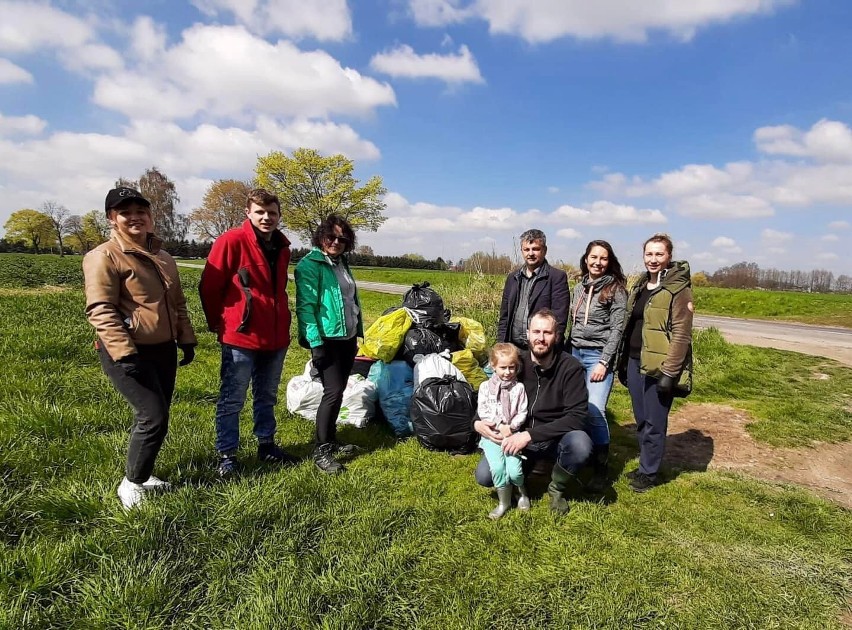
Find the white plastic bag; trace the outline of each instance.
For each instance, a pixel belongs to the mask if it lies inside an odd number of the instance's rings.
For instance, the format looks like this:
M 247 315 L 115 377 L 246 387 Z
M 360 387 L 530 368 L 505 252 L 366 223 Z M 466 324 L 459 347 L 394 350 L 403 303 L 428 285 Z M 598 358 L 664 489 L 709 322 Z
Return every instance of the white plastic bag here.
M 375 414 L 375 404 L 378 397 L 375 384 L 358 375 L 351 375 L 348 380 L 339 414 L 337 420 L 337 424 L 348 424 L 362 429 Z M 288 410 L 312 421 L 316 421 L 316 415 L 323 393 L 323 387 L 321 382 L 312 380 L 310 376 L 311 363 L 307 362 L 304 374 L 292 378 L 288 383 L 286 393 Z
M 452 376 L 463 382 L 467 382 L 461 371 L 451 363 L 449 351 L 441 354 L 415 355 L 414 359 L 415 363 L 413 380 L 415 390 L 426 380 L 430 378 L 441 378 L 445 376 Z

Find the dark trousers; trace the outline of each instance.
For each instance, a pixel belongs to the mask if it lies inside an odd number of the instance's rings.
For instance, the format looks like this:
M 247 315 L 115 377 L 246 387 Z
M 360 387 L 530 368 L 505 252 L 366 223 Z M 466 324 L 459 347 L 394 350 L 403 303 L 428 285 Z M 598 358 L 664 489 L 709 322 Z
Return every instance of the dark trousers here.
M 346 340 L 324 339 L 325 352 L 331 359 L 330 364 L 318 371 L 320 379 L 323 385 L 323 395 L 317 412 L 315 441 L 318 445 L 336 441 L 336 421 L 341 407 L 343 396 L 354 362 L 357 351 L 357 337 Z
M 539 459 L 554 459 L 557 464 L 570 473 L 577 474 L 587 462 L 591 454 L 593 446 L 592 438 L 583 430 L 573 430 L 563 435 L 559 441 L 553 440 L 546 442 L 534 442 L 528 445 L 521 453 L 526 457 L 522 464 L 523 473 L 527 475 Z M 475 471 L 475 478 L 478 484 L 487 487 L 493 487 L 492 475 L 486 457 L 483 455 Z
M 633 412 L 636 423 L 640 455 L 639 472 L 654 477 L 659 470 L 664 454 L 669 412 L 673 402 L 673 396 L 660 394 L 657 390 L 657 379 L 639 373 L 639 359 L 629 358 L 627 371 L 628 389 L 631 397 Z
M 134 418 L 130 436 L 125 473 L 128 480 L 134 483 L 144 483 L 151 476 L 156 458 L 167 435 L 170 405 L 175 385 L 177 369 L 177 350 L 174 342 L 137 346 L 139 361 L 133 365 L 113 361 L 100 343 L 99 356 L 103 370 L 114 386 L 134 410 Z

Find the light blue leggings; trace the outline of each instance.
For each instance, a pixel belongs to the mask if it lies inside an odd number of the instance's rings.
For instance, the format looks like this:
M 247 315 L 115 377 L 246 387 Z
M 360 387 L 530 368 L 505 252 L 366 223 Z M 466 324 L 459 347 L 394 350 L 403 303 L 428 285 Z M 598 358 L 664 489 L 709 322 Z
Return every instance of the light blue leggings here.
M 498 488 L 507 486 L 510 483 L 516 486 L 521 486 L 525 484 L 524 475 L 522 469 L 522 459 L 516 455 L 508 455 L 503 452 L 500 445 L 494 443 L 482 437 L 479 444 L 488 462 L 494 486 Z

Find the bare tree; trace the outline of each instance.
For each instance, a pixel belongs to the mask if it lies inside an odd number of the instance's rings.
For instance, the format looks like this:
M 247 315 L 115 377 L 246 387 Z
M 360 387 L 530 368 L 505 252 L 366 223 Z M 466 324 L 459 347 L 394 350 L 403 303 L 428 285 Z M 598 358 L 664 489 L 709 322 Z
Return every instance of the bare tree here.
M 64 256 L 64 252 L 63 237 L 68 234 L 68 221 L 70 213 L 68 208 L 54 201 L 48 201 L 42 204 L 41 210 L 50 220 L 52 227 L 58 243 L 60 257 Z

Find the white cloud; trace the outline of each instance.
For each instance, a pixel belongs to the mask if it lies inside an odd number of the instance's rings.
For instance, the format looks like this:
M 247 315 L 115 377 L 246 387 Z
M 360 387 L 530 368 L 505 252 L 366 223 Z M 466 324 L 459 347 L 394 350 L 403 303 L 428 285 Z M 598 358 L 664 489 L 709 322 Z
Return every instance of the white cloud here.
M 828 227 L 831 229 L 836 229 L 840 230 L 843 229 L 847 229 L 850 227 L 850 223 L 848 221 L 841 220 L 837 221 L 829 222 Z
M 41 133 L 47 125 L 46 121 L 34 115 L 28 115 L 19 117 L 13 116 L 5 116 L 0 112 L 0 138 L 13 135 L 36 135 Z
M 765 243 L 769 244 L 769 243 L 778 245 L 792 241 L 793 237 L 793 233 L 779 231 L 770 228 L 766 228 L 761 231 L 761 240 Z
M 758 197 L 750 195 L 734 195 L 726 193 L 717 194 L 705 194 L 692 197 L 688 197 L 677 200 L 675 204 L 679 214 L 690 217 L 719 219 L 724 218 L 737 219 L 774 216 L 774 210 L 768 202 Z
M 822 119 L 805 132 L 789 125 L 765 127 L 758 128 L 754 134 L 754 140 L 759 150 L 770 155 L 781 155 L 811 158 L 819 162 L 827 162 L 848 163 L 852 162 L 852 128 L 841 122 Z
M 5 84 L 23 83 L 30 84 L 34 83 L 34 79 L 31 73 L 19 66 L 4 58 L 0 58 L 0 85 Z
M 831 252 L 825 252 L 817 254 L 816 258 L 820 260 L 827 261 L 834 261 L 839 260 L 840 257 L 835 253 Z
M 711 241 L 711 246 L 722 252 L 729 254 L 741 253 L 742 249 L 736 242 L 735 240 L 729 237 L 720 236 Z
M 560 191 L 559 187 L 554 186 L 550 186 L 548 187 L 547 188 L 547 192 L 551 194 L 555 194 L 560 192 Z
M 233 14 L 236 20 L 250 28 L 255 32 L 266 35 L 277 33 L 293 38 L 312 37 L 322 41 L 338 41 L 346 39 L 352 34 L 352 25 L 351 14 L 346 0 L 232 0 L 192 0 L 192 4 L 207 16 L 216 16 L 223 13 Z
M 568 205 L 564 205 L 556 209 L 552 214 L 553 219 L 572 221 L 582 225 L 600 226 L 632 224 L 650 224 L 665 223 L 666 219 L 661 211 L 653 209 L 638 209 L 632 206 L 615 204 L 608 201 L 597 201 L 585 208 L 580 208 Z
M 58 60 L 67 68 L 78 71 L 94 69 L 118 69 L 121 65 L 121 57 L 115 50 L 97 41 L 95 29 L 90 22 L 45 4 L 30 2 L 20 2 L 0 0 L 0 14 L 4 17 L 0 25 L 0 53 L 23 54 L 39 53 L 45 50 L 56 51 Z
M 825 242 L 836 242 L 840 240 L 838 236 L 835 234 L 826 234 L 821 237 L 821 240 Z
M 96 83 L 93 99 L 98 105 L 121 112 L 130 117 L 169 119 L 189 118 L 199 113 L 228 118 L 240 118 L 252 112 L 280 117 L 324 117 L 335 114 L 366 115 L 379 106 L 395 105 L 395 94 L 390 86 L 343 66 L 329 54 L 320 50 L 303 52 L 290 42 L 282 40 L 273 44 L 252 35 L 242 27 L 196 25 L 183 32 L 182 40 L 172 48 L 147 51 L 149 55 L 157 59 L 157 64 L 140 64 L 135 70 L 102 75 Z
M 577 239 L 582 237 L 582 233 L 572 228 L 564 228 L 557 231 L 557 237 L 568 239 Z
M 466 46 L 462 45 L 457 54 L 430 54 L 418 55 L 409 45 L 400 45 L 389 51 L 377 54 L 370 60 L 370 67 L 375 71 L 395 77 L 414 79 L 421 78 L 435 78 L 450 84 L 458 84 L 467 82 L 478 83 L 484 82 L 475 59 Z
M 567 36 L 583 39 L 609 38 L 622 42 L 642 43 L 646 41 L 652 32 L 663 32 L 683 41 L 690 40 L 699 28 L 768 12 L 792 3 L 792 0 L 706 0 L 698 2 L 674 2 L 670 0 L 599 0 L 593 3 L 586 0 L 502 0 L 498 1 L 480 0 L 408 0 L 415 21 L 422 26 L 441 26 L 476 18 L 487 21 L 491 33 L 517 35 L 531 43 L 544 42 Z

